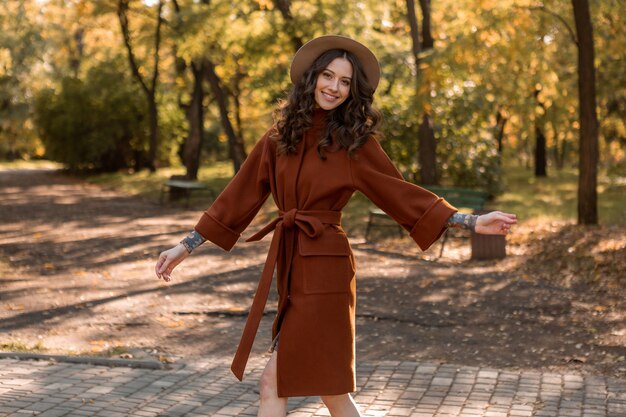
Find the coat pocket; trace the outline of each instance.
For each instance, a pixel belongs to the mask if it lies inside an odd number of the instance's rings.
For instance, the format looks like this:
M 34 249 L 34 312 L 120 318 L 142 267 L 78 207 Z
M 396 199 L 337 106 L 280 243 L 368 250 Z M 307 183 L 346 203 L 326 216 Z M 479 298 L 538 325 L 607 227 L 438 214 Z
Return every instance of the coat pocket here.
M 324 233 L 315 239 L 311 239 L 304 233 L 299 233 L 298 244 L 301 260 L 304 290 L 305 294 L 342 293 L 351 292 L 351 282 L 355 275 L 355 270 L 351 250 L 345 233 L 328 226 Z

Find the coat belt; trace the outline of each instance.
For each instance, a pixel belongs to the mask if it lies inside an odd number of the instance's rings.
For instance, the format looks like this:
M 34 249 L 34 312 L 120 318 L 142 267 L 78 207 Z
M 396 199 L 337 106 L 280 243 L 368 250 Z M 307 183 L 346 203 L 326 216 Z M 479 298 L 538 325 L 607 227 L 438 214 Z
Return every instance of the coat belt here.
M 284 229 L 296 227 L 311 238 L 318 238 L 324 231 L 324 224 L 340 225 L 341 211 L 305 210 L 292 209 L 285 212 L 279 210 L 279 216 L 251 237 L 246 240 L 247 242 L 260 240 L 271 231 L 275 230 L 263 270 L 243 332 L 242 336 L 231 366 L 232 373 L 241 381 L 263 313 L 269 293 L 283 235 Z M 283 277 L 278 277 L 277 280 L 287 279 L 288 273 Z M 287 259 L 287 265 L 291 266 L 291 259 Z M 281 306 L 279 306 L 279 315 L 281 312 Z

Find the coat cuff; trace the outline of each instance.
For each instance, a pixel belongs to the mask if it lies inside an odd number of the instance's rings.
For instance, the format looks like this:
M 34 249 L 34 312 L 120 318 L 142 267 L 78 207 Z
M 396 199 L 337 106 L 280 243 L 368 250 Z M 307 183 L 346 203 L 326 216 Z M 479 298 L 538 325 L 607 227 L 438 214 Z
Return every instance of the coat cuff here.
M 205 212 L 200 219 L 194 228 L 199 233 L 206 239 L 217 245 L 226 251 L 230 251 L 241 235 L 233 230 Z
M 411 237 L 423 251 L 427 250 L 443 233 L 446 229 L 445 224 L 452 214 L 459 211 L 442 198 L 438 198 L 417 221 L 410 232 Z

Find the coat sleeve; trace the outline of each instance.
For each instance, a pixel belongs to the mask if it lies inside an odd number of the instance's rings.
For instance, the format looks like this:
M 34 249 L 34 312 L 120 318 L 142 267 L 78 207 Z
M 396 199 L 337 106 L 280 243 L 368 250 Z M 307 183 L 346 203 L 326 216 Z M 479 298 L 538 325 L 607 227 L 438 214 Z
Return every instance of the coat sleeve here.
M 241 234 L 254 218 L 270 194 L 270 187 L 269 178 L 271 153 L 273 148 L 270 137 L 271 131 L 268 131 L 254 147 L 236 174 L 213 203 L 203 214 L 194 229 L 206 239 L 228 251 L 234 246 Z
M 446 222 L 457 210 L 442 198 L 425 189 L 404 180 L 402 176 L 380 145 L 375 139 L 370 139 L 357 152 L 356 160 L 351 159 L 351 172 L 354 188 L 364 194 L 375 204 L 384 211 L 410 233 L 411 238 L 417 243 L 422 250 L 428 249 L 441 235 L 445 229 Z

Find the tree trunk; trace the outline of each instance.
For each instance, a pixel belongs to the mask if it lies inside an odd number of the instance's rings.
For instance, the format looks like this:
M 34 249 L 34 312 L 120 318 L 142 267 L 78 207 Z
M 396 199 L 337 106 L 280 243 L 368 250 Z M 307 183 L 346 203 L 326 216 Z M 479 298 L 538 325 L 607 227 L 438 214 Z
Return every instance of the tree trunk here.
M 215 71 L 215 66 L 207 57 L 205 64 L 205 72 L 211 87 L 214 96 L 219 107 L 221 123 L 228 140 L 230 157 L 233 162 L 235 173 L 239 170 L 246 157 L 246 154 L 242 138 L 236 135 L 228 114 L 228 110 L 227 95 L 222 87 L 218 76 Z
M 422 23 L 422 50 L 432 49 L 434 46 L 434 40 L 431 33 L 431 21 L 430 4 L 430 0 L 419 0 L 420 6 L 422 13 L 423 18 Z
M 412 53 L 414 58 L 416 70 L 415 87 L 415 109 L 417 114 L 422 113 L 422 121 L 419 128 L 418 137 L 419 142 L 418 149 L 418 159 L 420 167 L 420 182 L 423 184 L 437 184 L 436 156 L 436 143 L 434 135 L 433 124 L 431 116 L 426 110 L 430 92 L 428 87 L 425 97 L 420 97 L 421 91 L 425 91 L 420 84 L 427 82 L 420 67 L 420 59 L 419 54 L 421 48 L 419 38 L 419 30 L 415 10 L 414 0 L 406 0 L 407 16 L 409 23 L 412 42 Z
M 544 123 L 546 108 L 540 97 L 541 87 L 535 87 L 534 96 L 536 102 L 536 106 L 541 109 L 541 113 L 536 110 L 534 119 L 535 129 L 535 147 L 534 151 L 535 161 L 535 177 L 546 177 L 547 175 L 546 137 L 543 132 L 544 130 Z
M 179 89 L 178 98 L 178 102 L 179 106 L 185 113 L 186 118 L 188 122 L 188 133 L 184 141 L 180 146 L 178 154 L 186 170 L 185 178 L 191 180 L 197 180 L 204 137 L 204 107 L 203 103 L 205 95 L 203 82 L 204 78 L 204 59 L 194 60 L 188 66 L 183 58 L 179 56 L 178 49 L 178 45 L 174 42 L 172 46 L 173 54 L 175 58 L 174 65 L 177 77 L 185 80 L 187 68 L 191 69 L 193 84 L 190 103 L 185 103 L 182 98 L 183 91 Z M 179 16 L 182 11 L 178 0 L 172 0 L 175 14 Z M 178 23 L 174 26 L 174 30 L 179 37 L 184 29 L 177 19 Z
M 70 61 L 70 67 L 72 70 L 74 78 L 78 78 L 80 68 L 82 61 L 84 57 L 84 28 L 80 27 L 74 31 L 74 36 L 73 36 L 75 43 L 75 52 L 71 54 Z
M 290 9 L 291 5 L 291 0 L 274 0 L 273 2 L 275 6 L 280 12 L 285 22 L 285 31 L 289 37 L 291 41 L 295 52 L 303 45 L 303 41 L 300 37 L 296 35 L 295 28 L 296 24 Z
M 159 72 L 159 52 L 161 37 L 161 29 L 163 21 L 162 17 L 163 1 L 159 0 L 157 11 L 157 23 L 155 31 L 155 42 L 153 58 L 153 68 L 152 77 L 149 85 L 144 79 L 139 70 L 139 66 L 136 61 L 130 37 L 130 33 L 127 13 L 129 6 L 129 0 L 119 0 L 117 10 L 120 25 L 128 58 L 132 73 L 144 92 L 148 101 L 149 123 L 150 134 L 149 137 L 149 148 L 147 165 L 151 172 L 156 171 L 156 162 L 158 142 L 158 107 L 156 101 L 156 91 Z
M 538 120 L 535 120 L 535 134 L 536 138 L 535 155 L 535 177 L 547 177 L 547 172 L 546 165 L 547 167 L 546 146 L 546 139 L 541 128 L 538 124 Z
M 419 31 L 415 8 L 414 0 L 406 0 L 407 13 L 407 17 L 409 22 L 410 28 L 410 33 L 412 41 L 412 52 L 415 62 L 416 67 L 416 71 L 419 72 L 419 56 L 420 50 Z
M 499 109 L 496 116 L 496 137 L 498 149 L 498 153 L 501 157 L 503 149 L 503 142 L 504 130 L 508 120 L 502 113 L 501 109 Z
M 575 24 L 577 33 L 578 59 L 579 114 L 580 122 L 579 153 L 578 215 L 578 224 L 598 224 L 597 201 L 597 175 L 598 153 L 598 124 L 596 112 L 595 72 L 594 63 L 594 48 L 593 31 L 590 14 L 588 0 L 572 0 Z
M 204 92 L 203 88 L 204 66 L 203 62 L 199 65 L 192 61 L 191 66 L 194 84 L 192 94 L 191 101 L 187 109 L 187 117 L 189 125 L 189 132 L 184 144 L 183 157 L 184 164 L 186 168 L 186 177 L 191 180 L 196 180 L 198 174 L 202 145 L 204 137 L 204 112 L 203 108 Z
M 434 185 L 438 183 L 436 164 L 436 142 L 432 123 L 432 119 L 428 113 L 424 112 L 422 122 L 419 129 L 419 151 L 420 175 L 421 183 L 427 185 Z

